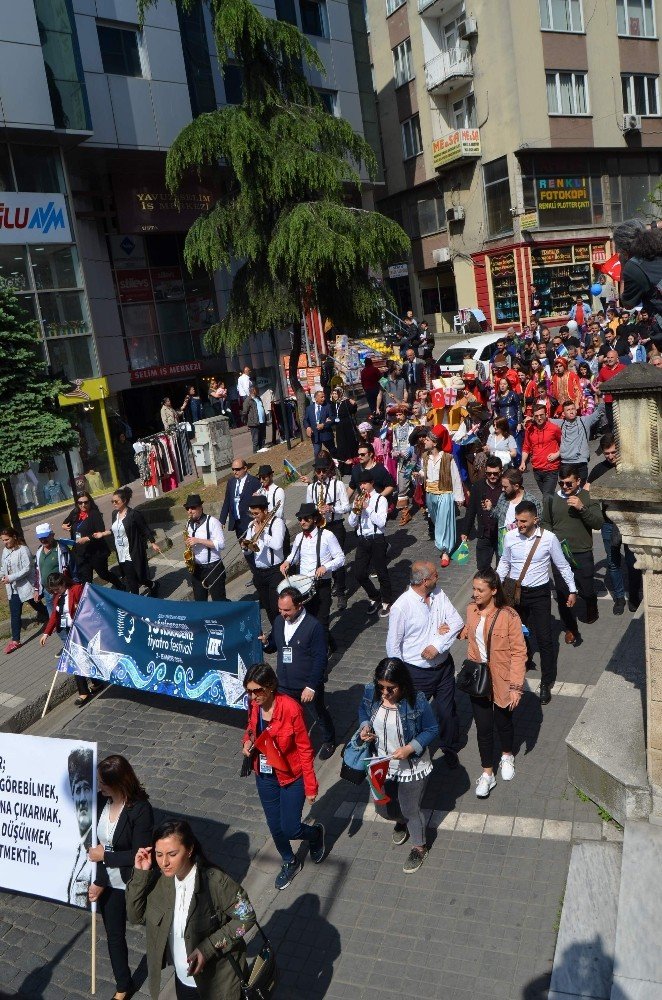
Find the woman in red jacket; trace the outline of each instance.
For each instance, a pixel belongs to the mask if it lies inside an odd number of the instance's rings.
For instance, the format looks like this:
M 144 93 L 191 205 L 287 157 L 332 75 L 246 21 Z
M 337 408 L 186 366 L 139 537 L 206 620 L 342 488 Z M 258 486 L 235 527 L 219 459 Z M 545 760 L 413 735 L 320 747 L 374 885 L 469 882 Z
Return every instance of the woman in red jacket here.
M 58 631 L 64 643 L 73 622 L 84 588 L 83 584 L 72 582 L 70 577 L 65 573 L 51 573 L 46 582 L 48 591 L 53 595 L 53 610 L 40 638 L 40 645 L 44 646 L 48 638 L 53 632 Z M 73 675 L 79 695 L 75 702 L 76 707 L 81 707 L 89 701 L 90 697 L 102 689 L 104 685 L 93 681 L 91 693 L 86 677 Z
M 258 792 L 270 832 L 283 863 L 275 882 L 275 889 L 284 890 L 303 867 L 291 848 L 291 840 L 308 840 L 312 862 L 319 864 L 325 857 L 325 832 L 322 824 L 304 825 L 301 820 L 305 800 L 312 804 L 317 799 L 318 785 L 313 765 L 314 753 L 308 734 L 301 705 L 289 696 L 277 692 L 278 682 L 275 671 L 267 664 L 253 664 L 246 673 L 244 687 L 249 697 L 248 722 L 243 741 L 243 751 L 255 773 Z

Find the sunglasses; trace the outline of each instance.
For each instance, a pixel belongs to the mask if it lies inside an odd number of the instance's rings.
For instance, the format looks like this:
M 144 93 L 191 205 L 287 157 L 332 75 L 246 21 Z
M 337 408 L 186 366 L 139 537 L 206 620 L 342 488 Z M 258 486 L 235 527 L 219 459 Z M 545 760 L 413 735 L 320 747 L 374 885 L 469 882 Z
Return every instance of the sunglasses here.
M 89 505 L 91 501 L 87 500 L 78 500 L 77 503 L 77 505 Z
M 188 511 L 192 511 L 200 509 L 202 509 L 202 505 L 196 505 L 192 506 L 187 506 L 185 509 Z
M 390 685 L 386 684 L 378 683 L 378 688 L 382 691 L 386 693 L 392 693 L 398 690 L 398 685 Z
M 251 697 L 255 697 L 261 694 L 265 693 L 266 688 L 258 686 L 253 688 L 246 688 L 246 693 Z
M 574 480 L 559 480 L 559 486 L 564 487 L 569 487 L 571 488 L 575 486 L 575 484 Z
M 497 470 L 493 471 L 487 470 L 486 473 L 486 477 L 495 478 L 499 478 L 502 474 L 501 470 Z
M 241 467 L 232 467 L 232 471 L 235 472 L 241 472 L 247 467 L 243 466 Z

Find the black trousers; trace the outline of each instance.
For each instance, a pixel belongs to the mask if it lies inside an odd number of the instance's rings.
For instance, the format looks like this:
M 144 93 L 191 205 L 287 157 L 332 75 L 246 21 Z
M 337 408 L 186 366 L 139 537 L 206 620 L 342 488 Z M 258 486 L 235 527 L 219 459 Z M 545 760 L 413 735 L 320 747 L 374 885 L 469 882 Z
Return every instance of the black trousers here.
M 226 576 L 225 569 L 221 559 L 214 563 L 204 564 L 195 563 L 191 580 L 194 600 L 205 602 L 209 599 L 213 601 L 226 601 L 226 586 L 225 582 Z M 202 580 L 206 580 L 207 584 L 212 586 L 205 586 Z
M 433 706 L 439 725 L 440 742 L 442 751 L 457 752 L 459 745 L 459 721 L 457 715 L 455 701 L 455 670 L 453 658 L 449 655 L 446 661 L 437 668 L 421 668 L 408 663 L 406 665 L 412 678 L 416 692 L 420 691 L 429 699 L 433 699 Z
M 323 743 L 336 743 L 334 722 L 325 703 L 325 694 L 324 683 L 316 688 L 314 697 L 312 701 L 307 703 L 301 703 L 301 696 L 303 689 L 292 689 L 279 685 L 279 691 L 293 697 L 305 709 L 310 709 L 314 717 L 319 725 Z
M 121 578 L 114 573 L 113 575 L 116 581 L 119 580 L 121 586 L 117 589 L 124 589 L 129 592 L 135 594 L 139 594 L 140 586 L 144 584 L 152 589 L 153 584 L 148 580 L 143 581 L 136 570 L 134 564 L 130 561 L 118 563 L 118 566 Z
M 266 423 L 264 424 L 260 424 L 254 427 L 249 428 L 251 436 L 253 451 L 254 453 L 264 446 L 266 434 Z
M 195 1000 L 200 994 L 197 987 L 190 987 L 183 984 L 175 974 L 176 1000 Z M 119 989 L 118 992 L 122 992 Z
M 95 571 L 99 578 L 111 583 L 116 589 L 122 590 L 126 589 L 123 584 L 109 569 L 108 564 L 108 556 L 103 553 L 97 553 L 82 562 L 76 562 L 76 573 L 80 583 L 93 583 L 93 578 Z
M 498 732 L 502 753 L 512 753 L 514 738 L 514 728 L 510 709 L 500 707 L 487 698 L 470 697 L 476 732 L 481 764 L 483 768 L 494 768 L 494 727 Z
M 126 939 L 126 903 L 124 890 L 108 887 L 104 891 L 98 903 L 106 932 L 109 956 L 118 992 L 128 992 L 132 987 L 132 979 L 128 957 L 128 949 Z
M 341 518 L 332 522 L 328 522 L 326 526 L 334 535 L 338 541 L 343 551 L 345 551 L 347 534 L 345 526 Z M 332 574 L 334 582 L 338 595 L 344 595 L 346 591 L 346 568 L 343 566 Z
M 547 583 L 536 587 L 530 587 L 522 586 L 520 603 L 516 609 L 527 629 L 535 634 L 540 656 L 540 667 L 543 682 L 551 687 L 555 683 L 557 671 L 557 658 L 551 628 L 552 619 L 551 614 L 551 594 L 550 587 Z
M 389 605 L 392 601 L 392 588 L 387 563 L 387 541 L 383 534 L 366 537 L 362 535 L 358 537 L 354 570 L 355 579 L 364 590 L 371 601 L 376 601 L 381 598 L 382 603 Z M 370 579 L 370 569 L 371 565 L 377 574 L 380 590 L 378 590 Z
M 597 610 L 597 598 L 595 590 L 595 575 L 593 551 L 572 553 L 575 564 L 572 568 L 579 596 L 585 600 L 589 616 Z M 556 590 L 559 615 L 566 629 L 576 634 L 578 630 L 577 617 L 573 608 L 568 608 L 566 604 L 569 593 L 567 585 L 554 565 L 552 565 L 553 575 Z
M 492 564 L 492 560 L 495 556 L 498 564 L 498 538 L 483 537 L 477 539 L 476 546 L 476 562 L 478 571 L 482 572 L 490 568 Z
M 324 628 L 328 637 L 329 624 L 331 609 L 332 598 L 331 594 L 332 584 L 331 578 L 327 579 L 318 579 L 316 582 L 316 592 L 312 599 L 308 602 L 307 607 L 313 617 L 317 618 Z
M 277 586 L 285 578 L 281 575 L 279 564 L 272 567 L 265 568 L 253 567 L 253 581 L 260 605 L 265 611 L 271 625 L 278 613 L 278 599 Z
M 549 496 L 553 496 L 556 489 L 558 478 L 558 471 L 543 471 L 534 469 L 533 472 L 535 481 L 543 497 Z

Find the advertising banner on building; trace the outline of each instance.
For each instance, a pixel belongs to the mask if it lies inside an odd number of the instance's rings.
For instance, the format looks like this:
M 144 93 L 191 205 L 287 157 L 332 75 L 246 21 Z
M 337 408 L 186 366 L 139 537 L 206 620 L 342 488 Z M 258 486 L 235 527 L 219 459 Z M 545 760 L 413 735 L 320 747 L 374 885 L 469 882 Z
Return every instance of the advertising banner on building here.
M 96 867 L 87 859 L 87 850 L 96 843 L 97 761 L 97 744 L 83 741 L 0 733 L 0 888 L 55 900 L 82 908 L 89 908 L 87 892 Z
M 161 179 L 155 178 L 136 183 L 135 178 L 115 176 L 113 180 L 116 206 L 120 229 L 127 234 L 158 232 L 186 232 L 198 217 L 212 208 L 215 201 L 212 191 L 200 184 L 192 183 L 183 185 L 181 190 L 174 194 L 165 187 Z
M 89 677 L 133 689 L 239 709 L 244 708 L 243 678 L 248 665 L 262 660 L 262 646 L 258 638 L 261 628 L 258 602 L 251 601 L 202 603 L 165 601 L 87 585 L 83 594 L 68 638 L 58 663 L 58 671 Z
M 72 239 L 65 198 L 61 193 L 25 193 L 0 191 L 0 245 L 70 243 Z
M 460 160 L 480 158 L 481 152 L 480 130 L 476 128 L 455 130 L 438 139 L 434 140 L 432 145 L 433 163 L 435 169 Z
M 535 181 L 536 189 L 536 204 L 540 226 L 544 228 L 588 224 L 592 223 L 591 203 L 588 177 L 537 177 Z

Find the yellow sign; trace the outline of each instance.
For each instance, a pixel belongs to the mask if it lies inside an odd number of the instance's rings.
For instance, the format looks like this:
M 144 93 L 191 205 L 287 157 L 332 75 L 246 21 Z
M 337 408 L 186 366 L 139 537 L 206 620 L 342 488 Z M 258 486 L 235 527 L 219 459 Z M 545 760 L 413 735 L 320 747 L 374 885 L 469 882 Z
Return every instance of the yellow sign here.
M 58 397 L 59 404 L 63 406 L 83 404 L 89 401 L 103 399 L 109 395 L 109 391 L 106 378 L 96 378 L 94 379 L 80 379 L 72 380 L 69 389 Z
M 521 230 L 529 230 L 538 227 L 538 212 L 527 212 L 520 216 L 520 226 Z
M 478 128 L 458 129 L 438 139 L 434 140 L 432 145 L 433 165 L 437 168 L 467 158 L 480 158 L 481 154 L 480 132 Z

